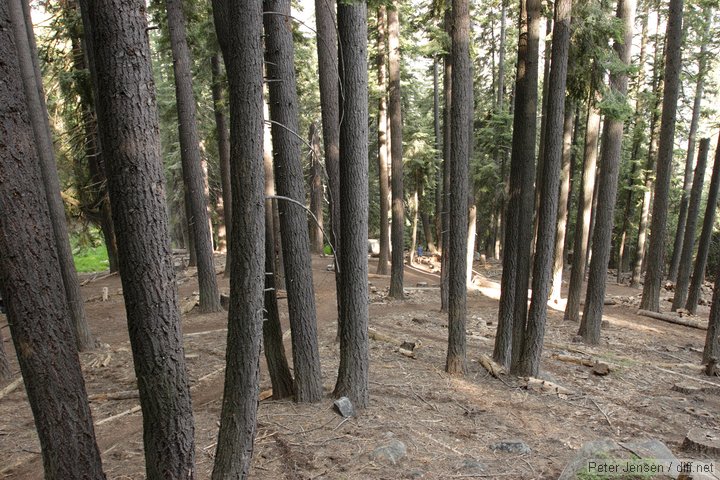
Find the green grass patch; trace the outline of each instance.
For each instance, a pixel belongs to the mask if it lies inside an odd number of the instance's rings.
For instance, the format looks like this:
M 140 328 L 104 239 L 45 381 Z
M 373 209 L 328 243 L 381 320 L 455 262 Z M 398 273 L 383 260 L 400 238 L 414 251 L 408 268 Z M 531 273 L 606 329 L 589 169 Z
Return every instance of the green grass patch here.
M 109 263 L 106 249 L 104 243 L 97 246 L 82 248 L 75 248 L 73 254 L 76 270 L 81 273 L 103 271 L 109 269 Z

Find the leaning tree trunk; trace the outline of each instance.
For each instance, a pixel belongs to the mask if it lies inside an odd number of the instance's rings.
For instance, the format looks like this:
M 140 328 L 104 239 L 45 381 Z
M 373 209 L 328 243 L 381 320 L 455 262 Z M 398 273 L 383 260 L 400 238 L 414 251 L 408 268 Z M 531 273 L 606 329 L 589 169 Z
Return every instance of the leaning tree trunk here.
M 380 252 L 376 274 L 385 275 L 389 274 L 390 248 L 390 228 L 388 222 L 390 210 L 390 189 L 388 171 L 387 104 L 386 85 L 386 60 L 385 49 L 386 37 L 385 32 L 386 20 L 386 6 L 380 5 L 377 11 L 378 30 L 376 63 L 378 84 L 381 92 L 378 101 L 378 153 L 380 224 Z
M 388 25 L 389 95 L 388 112 L 390 120 L 391 163 L 392 167 L 391 177 L 392 193 L 392 223 L 391 238 L 392 242 L 391 261 L 391 275 L 389 297 L 399 299 L 404 299 L 404 203 L 402 126 L 400 69 L 399 17 L 398 16 L 399 0 L 394 0 L 387 12 Z
M 679 93 L 680 73 L 682 67 L 681 58 L 683 10 L 683 0 L 670 0 L 666 38 L 664 89 L 662 114 L 659 141 L 657 164 L 657 175 L 655 184 L 650 242 L 648 252 L 647 269 L 640 309 L 658 312 L 660 308 L 659 302 L 665 259 L 665 232 L 667 224 L 667 208 L 669 200 L 669 190 L 672 173 L 672 160 L 674 148 L 674 136 Z
M 703 221 L 703 227 L 698 245 L 698 249 L 695 261 L 691 283 L 685 308 L 692 314 L 696 313 L 697 307 L 701 294 L 701 288 L 705 279 L 705 269 L 708 255 L 712 239 L 719 193 L 720 189 L 720 139 L 715 154 L 713 170 L 707 197 L 707 203 Z M 716 291 L 718 284 L 716 281 Z
M 232 200 L 230 170 L 230 142 L 224 107 L 225 102 L 223 88 L 221 81 L 221 61 L 220 54 L 216 53 L 211 58 L 212 86 L 212 95 L 218 145 L 218 160 L 220 171 L 223 205 L 223 216 L 222 220 L 225 226 L 225 241 L 228 248 L 231 242 L 232 208 Z M 231 249 L 226 248 L 226 263 L 224 277 L 230 277 Z
M 593 194 L 595 187 L 598 146 L 600 123 L 600 114 L 591 94 L 588 100 L 588 111 L 587 115 L 581 190 L 579 191 L 574 237 L 573 255 L 566 307 L 564 313 L 564 321 L 579 322 L 580 303 L 586 263 L 586 254 L 588 247 Z
M 539 371 L 547 313 L 547 305 L 552 279 L 558 205 L 559 174 L 561 167 L 564 147 L 565 93 L 566 87 L 568 55 L 570 40 L 570 21 L 572 0 L 555 0 L 555 19 L 552 37 L 552 63 L 549 75 L 549 81 L 543 167 L 540 188 L 539 217 L 533 269 L 532 289 L 533 293 L 528 316 L 523 349 L 517 365 L 513 365 L 513 370 L 522 374 L 536 377 Z
M 66 299 L 68 303 L 70 316 L 73 322 L 75 333 L 75 339 L 78 350 L 83 351 L 94 347 L 95 343 L 85 316 L 83 300 L 74 264 L 65 217 L 65 211 L 62 199 L 49 122 L 46 108 L 41 75 L 37 59 L 37 50 L 32 25 L 27 21 L 23 11 L 25 0 L 11 0 L 9 4 L 9 13 L 13 26 L 14 40 L 24 93 L 27 103 L 30 122 L 34 133 L 41 173 L 52 224 Z
M 342 58 L 340 74 L 343 95 L 340 107 L 344 114 L 340 130 L 340 149 L 343 160 L 340 165 L 340 179 L 343 195 L 340 200 L 341 216 L 352 221 L 342 223 L 342 252 L 340 271 L 343 285 L 347 288 L 342 293 L 343 316 L 340 322 L 340 362 L 334 395 L 348 397 L 357 408 L 366 408 L 369 404 L 369 367 L 367 255 L 368 203 L 368 90 L 367 54 L 367 3 L 362 1 L 349 2 L 338 2 L 338 21 L 339 41 Z
M 201 312 L 207 313 L 220 311 L 221 307 L 213 256 L 212 234 L 209 222 L 208 206 L 209 200 L 205 194 L 205 175 L 202 168 L 196 120 L 196 109 L 192 83 L 191 65 L 192 61 L 186 37 L 185 19 L 182 10 L 182 0 L 166 0 L 167 18 L 173 59 L 180 148 L 184 184 L 193 220 L 194 245 L 196 254 L 199 289 L 199 307 Z
M 157 109 L 154 90 L 145 3 L 141 1 L 104 0 L 82 3 L 86 34 L 92 35 L 97 72 L 99 97 L 97 107 L 100 138 L 104 151 L 113 218 L 118 241 L 119 264 L 134 364 L 143 415 L 145 457 L 147 478 L 194 478 L 194 429 L 189 384 L 184 357 L 177 290 L 172 260 L 165 199 L 164 175 L 161 161 Z M 131 50 L 135 55 L 116 55 Z
M 687 298 L 688 288 L 691 272 L 693 249 L 694 251 L 696 228 L 704 181 L 710 138 L 701 139 L 698 154 L 697 164 L 695 168 L 694 177 L 692 183 L 692 189 L 687 210 L 687 217 L 682 248 L 682 252 L 677 277 L 672 305 L 672 311 L 676 311 L 679 308 L 683 307 Z
M 301 159 L 300 139 L 297 134 L 299 126 L 292 30 L 287 27 L 290 10 L 290 0 L 265 0 L 263 4 L 265 12 L 264 18 L 266 71 L 269 81 L 269 102 L 271 122 L 275 180 L 278 194 L 291 200 L 280 199 L 279 206 L 282 244 L 288 302 L 297 402 L 318 402 L 323 395 L 317 329 L 317 320 L 308 230 L 304 207 L 305 197 Z
M 624 117 L 617 118 L 607 114 L 603 130 L 603 138 L 600 174 L 598 188 L 598 204 L 603 206 L 596 211 L 596 222 L 592 244 L 593 251 L 582 319 L 579 330 L 585 342 L 592 344 L 599 344 L 607 274 L 607 268 L 610 256 L 615 206 L 624 127 Z M 636 4 L 634 0 L 618 0 L 617 16 L 624 26 L 623 42 L 615 41 L 614 48 L 620 60 L 625 66 L 630 64 L 634 20 Z M 625 72 L 610 75 L 610 87 L 613 93 L 623 99 L 627 93 L 628 78 Z
M 3 139 L 0 145 L 0 294 L 7 309 L 7 317 L 41 447 L 45 478 L 55 480 L 75 478 L 104 479 L 100 454 L 96 443 L 92 420 L 63 284 L 51 219 L 39 164 L 38 151 L 29 116 L 15 41 L 12 34 L 9 7 L 15 9 L 14 19 L 22 18 L 22 9 L 18 0 L 0 3 L 0 127 Z M 24 20 L 18 27 L 25 34 Z M 28 294 L 28 285 L 33 288 L 32 294 Z
M 231 286 L 228 318 L 227 363 L 220 429 L 212 479 L 247 478 L 252 458 L 259 388 L 259 360 L 262 331 L 263 290 L 265 275 L 265 213 L 263 147 L 263 57 L 262 50 L 263 20 L 262 3 L 258 0 L 240 3 L 229 0 L 213 0 L 213 9 L 215 26 L 228 73 L 229 89 L 231 167 L 233 213 L 230 249 L 235 253 L 231 266 Z

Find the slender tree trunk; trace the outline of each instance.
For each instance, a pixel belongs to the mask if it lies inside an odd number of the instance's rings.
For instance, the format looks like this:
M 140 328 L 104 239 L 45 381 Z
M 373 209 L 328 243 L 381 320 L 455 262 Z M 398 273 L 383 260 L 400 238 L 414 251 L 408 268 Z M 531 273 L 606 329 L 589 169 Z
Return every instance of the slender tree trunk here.
M 718 193 L 720 189 L 720 139 L 716 150 L 713 169 L 707 199 L 707 203 L 703 221 L 703 225 L 701 234 L 698 245 L 698 249 L 694 265 L 692 278 L 685 307 L 691 314 L 696 314 L 697 307 L 701 294 L 702 286 L 705 279 L 705 269 L 712 239 L 716 215 L 718 199 Z M 716 290 L 718 284 L 716 281 Z
M 264 309 L 262 329 L 264 352 L 272 387 L 272 398 L 277 400 L 293 396 L 295 394 L 294 381 L 287 362 L 277 301 L 277 291 L 275 283 L 275 273 L 274 250 L 275 246 L 273 226 L 273 200 L 267 197 L 275 196 L 275 190 L 272 159 L 272 155 L 263 155 L 265 178 L 265 269 Z
M 436 162 L 437 166 L 435 178 L 435 212 L 434 219 L 435 237 L 437 241 L 436 250 L 430 253 L 442 252 L 442 220 L 443 200 L 442 196 L 443 192 L 442 187 L 443 178 L 442 171 L 442 158 L 441 143 L 440 120 L 439 72 L 438 74 L 439 63 L 439 59 L 436 55 L 433 60 L 433 112 L 434 134 L 434 143 L 436 151 Z
M 235 255 L 231 264 L 231 287 L 228 320 L 227 363 L 220 428 L 212 478 L 216 480 L 247 477 L 251 463 L 256 425 L 257 401 L 259 390 L 259 360 L 262 331 L 263 290 L 265 277 L 265 216 L 263 146 L 263 59 L 262 48 L 263 22 L 262 2 L 256 1 L 239 3 L 227 0 L 213 0 L 214 23 L 227 70 L 229 85 L 231 172 L 233 212 L 230 248 Z
M 707 43 L 703 42 L 701 46 L 698 69 L 693 110 L 688 136 L 688 140 L 684 180 L 678 221 L 673 248 L 673 252 L 668 276 L 671 281 L 675 281 L 677 277 L 680 266 L 680 259 L 684 250 L 683 245 L 685 234 L 686 224 L 688 217 L 688 204 L 691 186 L 692 165 L 694 160 L 694 155 L 696 135 L 701 111 L 701 101 L 703 96 L 705 75 L 707 56 Z
M 0 294 L 7 309 L 7 318 L 41 447 L 45 478 L 52 480 L 75 478 L 104 479 L 100 454 L 96 442 L 91 415 L 62 278 L 53 228 L 39 164 L 40 160 L 25 95 L 18 51 L 12 30 L 10 9 L 14 9 L 12 21 L 21 20 L 15 27 L 25 36 L 25 24 L 19 0 L 0 3 L 0 84 L 0 131 L 4 132 L 0 152 L 0 280 Z M 32 286 L 34 293 L 28 295 L 27 286 Z
M 308 231 L 305 211 L 303 207 L 305 200 L 302 166 L 300 159 L 300 140 L 297 135 L 299 127 L 292 32 L 287 25 L 290 14 L 290 0 L 264 0 L 264 12 L 266 69 L 269 80 L 269 101 L 271 121 L 275 180 L 278 194 L 294 200 L 301 205 L 286 201 L 280 201 L 279 205 L 281 233 L 293 351 L 293 362 L 296 386 L 296 401 L 301 402 L 318 402 L 322 396 L 321 370 L 317 337 L 317 321 Z
M 695 235 L 704 181 L 710 138 L 701 139 L 699 148 L 697 161 L 692 182 L 692 189 L 687 210 L 687 222 L 685 227 L 684 238 L 682 244 L 683 251 L 682 251 L 672 305 L 672 312 L 685 305 L 687 295 L 691 272 L 692 257 L 695 243 Z
M 540 181 L 540 194 L 538 228 L 533 269 L 532 299 L 529 310 L 523 348 L 518 364 L 513 366 L 513 370 L 532 376 L 537 376 L 539 372 L 547 312 L 547 303 L 552 280 L 554 250 L 557 225 L 559 177 L 565 141 L 563 137 L 564 123 L 572 124 L 572 120 L 565 122 L 565 96 L 569 45 L 570 41 L 570 21 L 572 0 L 556 0 L 554 13 L 555 21 L 552 37 L 552 64 L 550 68 L 543 166 L 543 175 Z M 568 132 L 567 139 L 572 136 Z
M 221 60 L 220 53 L 215 53 L 211 58 L 212 86 L 212 94 L 218 145 L 220 173 L 221 179 L 223 207 L 223 212 L 222 221 L 225 226 L 225 237 L 227 246 L 231 245 L 232 205 L 232 200 L 230 170 L 230 142 L 228 129 L 224 109 L 224 97 L 223 86 L 221 82 Z M 226 266 L 224 276 L 229 278 L 230 274 L 231 250 L 227 247 L 226 254 Z
M 418 179 L 416 178 L 416 183 L 411 197 L 409 203 L 409 207 L 412 214 L 411 227 L 411 245 L 409 255 L 409 264 L 412 265 L 415 261 L 417 254 L 417 234 L 419 214 L 419 201 L 418 184 L 417 186 Z
M 443 208 L 441 213 L 442 219 L 442 230 L 441 243 L 442 247 L 441 268 L 441 312 L 448 312 L 448 260 L 450 253 L 449 239 L 450 231 L 449 213 L 451 176 L 451 117 L 452 95 L 452 55 L 448 53 L 444 55 L 444 73 L 443 82 L 444 98 L 443 125 Z M 451 8 L 447 7 L 444 14 L 444 30 L 450 36 L 451 30 Z
M 377 11 L 378 31 L 376 65 L 378 70 L 378 83 L 381 93 L 378 102 L 378 158 L 380 201 L 380 253 L 377 270 L 377 274 L 384 275 L 389 274 L 390 248 L 390 227 L 388 221 L 390 210 L 390 191 L 388 169 L 387 103 L 386 88 L 386 56 L 385 51 L 386 37 L 385 33 L 387 20 L 386 15 L 386 6 L 380 5 Z
M 433 253 L 437 251 L 433 238 L 432 233 L 432 227 L 430 221 L 430 216 L 428 212 L 423 209 L 422 204 L 423 206 L 422 200 L 420 203 L 420 215 L 424 238 L 426 243 L 428 252 Z
M 392 228 L 391 277 L 389 294 L 391 298 L 404 299 L 404 205 L 402 123 L 401 100 L 400 65 L 399 18 L 399 0 L 394 0 L 392 5 L 387 11 L 389 52 L 388 50 L 389 68 L 389 96 L 388 111 L 391 124 L 391 130 L 390 134 L 392 170 L 391 174 L 392 194 Z
M 336 26 L 335 3 L 325 0 L 315 0 L 316 30 L 319 82 L 325 162 L 325 166 L 328 178 L 328 191 L 330 199 L 329 205 L 331 229 L 335 250 L 335 264 L 339 264 L 341 256 L 341 220 L 339 204 L 341 195 L 340 190 L 339 163 L 339 131 L 340 127 L 338 65 L 338 46 Z M 335 276 L 338 317 L 339 322 L 342 315 L 342 290 L 340 272 L 335 271 Z
M 671 0 L 667 26 L 666 41 L 663 105 L 659 141 L 657 165 L 657 176 L 655 184 L 652 222 L 647 264 L 647 270 L 640 308 L 651 311 L 659 311 L 659 300 L 665 260 L 665 232 L 667 224 L 667 210 L 669 190 L 672 171 L 672 163 L 677 106 L 679 93 L 680 71 L 682 67 L 681 58 L 683 11 L 683 0 Z
M 448 347 L 445 369 L 447 373 L 464 375 L 466 369 L 466 342 L 465 329 L 467 310 L 467 261 L 466 257 L 468 225 L 469 165 L 473 100 L 472 77 L 472 65 L 469 45 L 470 25 L 469 0 L 452 0 L 452 59 L 453 63 L 452 84 L 453 98 L 451 112 L 451 122 L 453 126 L 451 134 L 451 173 L 452 183 L 449 206 L 449 221 L 450 225 L 448 269 Z
M 588 100 L 588 111 L 587 116 L 581 189 L 578 196 L 578 204 L 574 236 L 573 256 L 567 302 L 564 314 L 564 321 L 579 322 L 580 303 L 585 269 L 586 255 L 589 239 L 591 210 L 593 193 L 595 185 L 600 121 L 600 115 L 593 99 L 593 93 Z
M 65 217 L 64 207 L 60 194 L 60 187 L 51 134 L 40 71 L 37 59 L 37 50 L 32 25 L 27 19 L 23 11 L 26 0 L 11 0 L 9 4 L 9 14 L 12 21 L 14 40 L 24 93 L 28 107 L 28 113 L 35 139 L 43 182 L 52 224 L 64 288 L 75 333 L 76 346 L 80 352 L 94 348 L 95 343 L 85 316 L 83 300 L 74 264 Z
M 196 120 L 196 108 L 192 85 L 191 56 L 187 43 L 185 23 L 181 0 L 166 0 L 167 18 L 172 52 L 176 94 L 176 100 L 183 178 L 190 209 L 194 221 L 193 225 L 194 241 L 196 255 L 200 298 L 199 303 L 200 311 L 205 313 L 221 311 L 221 307 L 213 256 L 212 232 L 210 228 L 208 209 L 209 200 L 205 194 L 205 176 L 202 169 Z
M 550 298 L 554 303 L 558 303 L 561 297 L 563 270 L 565 255 L 564 251 L 568 217 L 568 201 L 570 196 L 571 164 L 573 136 L 573 128 L 575 117 L 575 110 L 573 100 L 568 98 L 565 106 L 563 128 L 562 163 L 560 182 L 560 193 L 558 203 L 556 234 L 554 253 L 554 259 L 552 275 L 552 284 Z
M 319 133 L 315 123 L 311 123 L 309 135 L 309 142 L 312 148 L 309 162 L 311 166 L 310 197 L 310 209 L 315 218 L 308 219 L 308 228 L 310 232 L 311 246 L 312 252 L 316 254 L 323 254 L 324 241 L 323 234 L 324 217 L 323 216 L 323 198 L 324 188 L 322 178 L 323 173 L 320 158 L 321 153 L 320 144 Z
M 468 223 L 466 255 L 466 279 L 467 285 L 471 285 L 472 283 L 473 266 L 476 249 L 476 243 L 478 227 L 477 224 L 477 208 L 474 196 L 470 188 L 469 187 L 468 202 Z
M 189 387 L 183 350 L 177 290 L 171 255 L 165 199 L 164 175 L 161 161 L 157 109 L 153 84 L 144 2 L 111 0 L 88 2 L 83 6 L 86 35 L 92 35 L 97 71 L 99 97 L 97 107 L 100 138 L 104 150 L 113 217 L 118 238 L 120 269 L 133 357 L 143 415 L 146 470 L 148 478 L 194 478 L 194 429 Z M 131 50 L 135 55 L 116 55 Z
M 504 213 L 506 209 L 507 188 L 507 184 L 505 168 L 507 156 L 507 151 L 503 149 L 497 151 L 500 168 L 500 177 L 502 182 L 503 188 L 497 204 L 494 227 L 494 244 L 493 255 L 496 260 L 501 260 L 502 244 L 504 236 Z M 507 12 L 507 0 L 501 0 L 501 13 L 500 28 L 498 68 L 497 95 L 496 105 L 498 113 L 504 113 L 505 93 L 505 56 Z
M 365 409 L 369 404 L 369 367 L 367 255 L 368 203 L 368 92 L 367 51 L 367 2 L 354 2 L 338 2 L 338 29 L 342 58 L 340 76 L 343 94 L 340 107 L 344 114 L 340 130 L 340 148 L 343 160 L 340 165 L 340 178 L 343 195 L 340 204 L 342 217 L 354 220 L 343 223 L 341 267 L 342 284 L 347 287 L 343 294 L 343 316 L 340 323 L 340 362 L 334 395 L 349 397 L 356 407 Z
M 527 314 L 527 301 L 529 276 L 530 246 L 533 236 L 533 225 L 534 175 L 537 101 L 539 27 L 541 15 L 540 2 L 536 0 L 520 0 L 520 36 L 518 44 L 518 61 L 516 71 L 515 99 L 515 114 L 513 120 L 513 135 L 510 172 L 510 181 L 503 254 L 503 270 L 497 332 L 494 350 L 494 358 L 499 363 L 509 366 L 512 359 L 516 364 L 521 354 Z

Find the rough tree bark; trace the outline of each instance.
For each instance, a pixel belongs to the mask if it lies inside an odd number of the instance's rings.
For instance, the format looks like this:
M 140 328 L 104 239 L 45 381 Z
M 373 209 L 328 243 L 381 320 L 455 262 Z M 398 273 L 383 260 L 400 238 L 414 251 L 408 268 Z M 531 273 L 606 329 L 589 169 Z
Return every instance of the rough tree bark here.
M 41 447 L 45 478 L 55 480 L 74 478 L 104 479 L 100 454 L 96 443 L 92 419 L 78 356 L 60 269 L 54 234 L 40 170 L 36 142 L 30 120 L 9 12 L 10 2 L 22 12 L 18 0 L 0 4 L 0 101 L 0 193 L 0 293 L 7 311 L 7 317 Z M 27 287 L 32 286 L 33 294 L 28 294 Z M 25 33 L 24 20 L 20 26 Z
M 512 370 L 521 374 L 536 377 L 539 371 L 547 313 L 547 303 L 552 280 L 553 268 L 553 258 L 557 225 L 559 177 L 564 149 L 565 92 L 566 88 L 568 55 L 570 40 L 570 23 L 572 0 L 555 0 L 554 27 L 552 35 L 552 59 L 549 77 L 544 156 L 538 208 L 539 217 L 533 269 L 532 290 L 532 298 L 529 310 L 522 351 L 517 364 L 512 366 Z
M 78 350 L 82 351 L 94 348 L 95 343 L 85 316 L 83 300 L 74 264 L 65 217 L 64 207 L 60 194 L 61 193 L 51 134 L 40 71 L 37 59 L 37 50 L 32 25 L 26 19 L 23 9 L 26 0 L 11 0 L 8 5 L 13 30 L 14 40 L 24 93 L 27 102 L 29 117 L 34 135 L 42 177 L 53 229 L 65 294 L 75 332 L 75 339 Z
M 380 5 L 377 11 L 378 30 L 376 64 L 378 70 L 377 78 L 381 93 L 378 100 L 378 158 L 380 206 L 380 252 L 376 274 L 385 275 L 389 274 L 390 248 L 390 227 L 388 221 L 390 210 L 390 191 L 388 171 L 387 106 L 386 83 L 386 56 L 385 52 L 386 44 L 386 6 Z
M 701 139 L 698 154 L 697 162 L 692 183 L 692 188 L 687 209 L 687 216 L 684 234 L 684 238 L 682 242 L 682 251 L 676 281 L 672 306 L 672 311 L 676 311 L 679 308 L 683 307 L 687 298 L 689 281 L 691 273 L 692 257 L 695 244 L 695 235 L 703 187 L 710 140 L 709 138 Z
M 97 107 L 100 138 L 104 151 L 113 218 L 118 241 L 119 264 L 134 364 L 143 415 L 146 472 L 148 478 L 194 478 L 194 429 L 189 387 L 182 342 L 177 290 L 172 260 L 165 200 L 164 174 L 161 161 L 157 109 L 152 71 L 145 3 L 141 1 L 104 0 L 92 2 L 81 2 L 87 32 L 92 34 L 99 95 Z M 134 55 L 117 55 L 124 51 L 133 51 Z
M 340 179 L 343 195 L 340 200 L 341 216 L 354 221 L 342 223 L 342 252 L 340 271 L 345 289 L 342 302 L 343 307 L 340 325 L 340 362 L 334 396 L 348 396 L 356 407 L 365 409 L 369 404 L 369 367 L 367 255 L 368 203 L 368 90 L 367 54 L 367 3 L 362 1 L 338 2 L 338 29 L 342 58 L 340 76 L 343 94 L 340 108 L 344 115 L 340 130 L 340 149 L 343 159 L 340 165 Z
M 451 160 L 451 116 L 452 94 L 452 56 L 449 52 L 444 55 L 443 89 L 444 93 L 443 122 L 443 199 L 441 215 L 442 232 L 441 239 L 442 252 L 441 261 L 441 312 L 448 312 L 448 259 L 450 254 L 449 241 L 450 228 L 449 223 L 449 194 L 451 182 L 450 170 Z M 444 13 L 444 30 L 450 37 L 451 31 L 451 9 L 448 5 Z
M 208 208 L 209 200 L 205 194 L 205 175 L 202 168 L 198 133 L 196 119 L 196 109 L 192 83 L 191 56 L 187 42 L 185 23 L 181 0 L 166 0 L 167 19 L 173 59 L 180 148 L 184 187 L 186 191 L 193 222 L 194 245 L 196 254 L 199 289 L 199 310 L 204 313 L 217 312 L 221 310 L 220 300 L 214 263 L 212 232 L 210 228 Z
M 314 121 L 310 126 L 308 140 L 311 147 L 309 163 L 310 165 L 310 210 L 315 218 L 308 218 L 308 227 L 310 234 L 311 249 L 314 254 L 323 254 L 324 245 L 323 230 L 324 225 L 323 206 L 324 191 L 323 180 L 323 170 L 321 160 L 321 154 L 319 132 Z
M 223 85 L 221 79 L 221 59 L 219 51 L 211 57 L 212 87 L 212 95 L 218 145 L 218 160 L 220 168 L 220 173 L 222 190 L 223 208 L 223 216 L 222 220 L 225 226 L 225 241 L 228 248 L 231 242 L 232 210 L 232 200 L 230 170 L 230 144 L 229 133 L 224 108 L 224 98 Z M 230 277 L 231 249 L 226 248 L 226 264 L 224 276 Z
M 317 402 L 323 397 L 319 349 L 317 335 L 317 320 L 306 212 L 303 207 L 306 198 L 302 171 L 298 113 L 298 103 L 294 65 L 294 52 L 290 13 L 290 0 L 264 0 L 264 18 L 266 70 L 269 82 L 269 98 L 275 179 L 278 195 L 290 198 L 301 204 L 281 200 L 278 205 L 280 216 L 280 228 L 284 262 L 296 389 L 296 401 L 301 402 Z
M 703 363 L 706 364 L 712 361 L 717 362 L 720 351 L 720 344 L 718 340 L 718 333 L 720 333 L 720 288 L 716 287 L 714 290 L 708 322 L 708 326 L 705 345 L 703 352 Z M 720 285 L 720 265 L 715 280 L 715 286 Z
M 258 0 L 239 3 L 228 0 L 213 0 L 213 9 L 215 27 L 227 70 L 229 85 L 231 167 L 233 215 L 232 221 L 231 250 L 235 253 L 231 265 L 231 287 L 228 319 L 227 362 L 220 428 L 212 479 L 246 478 L 250 469 L 256 425 L 257 403 L 259 388 L 259 358 L 262 333 L 265 250 L 263 136 L 263 52 L 262 48 L 263 22 L 262 2 Z
M 404 299 L 404 198 L 403 175 L 402 117 L 401 106 L 400 59 L 399 24 L 398 10 L 400 1 L 393 0 L 392 5 L 387 9 L 389 78 L 389 92 L 388 113 L 390 120 L 391 166 L 392 214 L 392 226 L 391 277 L 389 294 L 391 298 Z
M 596 211 L 596 221 L 592 244 L 593 251 L 590 267 L 584 309 L 579 331 L 586 343 L 593 344 L 599 343 L 607 274 L 607 268 L 610 256 L 615 206 L 625 118 L 618 118 L 606 115 L 603 131 L 603 143 L 602 147 L 600 176 L 598 180 L 598 204 L 603 206 Z M 618 0 L 617 16 L 622 23 L 624 29 L 622 41 L 615 41 L 613 48 L 624 65 L 630 65 L 634 21 L 636 4 L 634 0 Z M 610 74 L 610 87 L 615 94 L 623 99 L 627 93 L 628 81 L 627 72 Z
M 647 269 L 640 308 L 655 312 L 659 311 L 659 299 L 665 261 L 665 234 L 667 222 L 670 180 L 672 175 L 672 160 L 674 148 L 674 138 L 681 68 L 682 27 L 683 17 L 683 0 L 671 0 L 668 16 L 666 39 L 664 86 L 663 103 L 657 161 L 657 171 L 652 212 L 652 221 L 647 262 Z
M 705 279 L 705 269 L 712 239 L 720 187 L 720 139 L 716 150 L 712 174 L 707 197 L 707 203 L 703 221 L 702 231 L 698 245 L 698 249 L 694 265 L 692 279 L 685 308 L 692 314 L 696 313 L 697 307 L 701 294 L 701 288 Z

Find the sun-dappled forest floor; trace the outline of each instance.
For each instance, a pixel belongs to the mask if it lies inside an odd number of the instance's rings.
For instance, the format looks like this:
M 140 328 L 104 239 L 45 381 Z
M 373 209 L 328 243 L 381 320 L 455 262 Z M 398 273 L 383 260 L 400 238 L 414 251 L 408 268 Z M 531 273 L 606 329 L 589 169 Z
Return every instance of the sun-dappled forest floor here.
M 468 373 L 462 378 L 444 374 L 448 317 L 440 312 L 439 278 L 429 259 L 405 271 L 406 301 L 386 300 L 389 277 L 371 275 L 370 313 L 371 405 L 356 417 L 344 419 L 333 410 L 332 390 L 339 361 L 333 272 L 327 270 L 332 258 L 313 257 L 325 397 L 319 404 L 307 405 L 264 399 L 271 385 L 263 363 L 257 434 L 251 478 L 266 479 L 537 478 L 557 478 L 584 443 L 604 437 L 625 441 L 636 438 L 655 438 L 665 443 L 678 458 L 698 458 L 697 454 L 683 452 L 680 445 L 690 428 L 720 431 L 720 380 L 703 376 L 699 367 L 706 331 L 635 315 L 640 291 L 608 281 L 607 299 L 616 305 L 606 305 L 601 346 L 591 347 L 576 341 L 577 325 L 562 321 L 562 305 L 549 309 L 541 377 L 565 389 L 560 393 L 505 374 L 494 379 L 478 361 L 483 354 L 491 357 L 495 333 L 501 271 L 498 264 L 476 265 L 478 278 L 468 300 Z M 102 346 L 81 356 L 105 471 L 109 479 L 144 479 L 142 430 L 119 276 L 82 275 L 87 317 Z M 199 315 L 194 310 L 183 315 L 186 357 L 191 380 L 196 433 L 197 479 L 211 477 L 223 387 L 226 314 Z M 0 399 L 0 479 L 42 479 L 42 465 L 32 416 L 22 384 Z M 178 273 L 181 304 L 189 310 L 198 284 L 193 268 Z M 404 455 L 394 465 L 377 450 L 390 444 L 397 448 L 400 441 L 405 447 Z M 291 358 L 285 299 L 280 299 L 288 358 Z M 416 344 L 414 359 L 402 353 L 397 346 L 404 341 Z M 5 342 L 17 380 L 19 373 L 11 343 Z M 701 305 L 697 319 L 706 321 L 709 307 Z M 228 279 L 218 276 L 223 291 L 229 291 Z M 597 363 L 607 365 L 607 371 L 594 372 Z M 376 260 L 371 258 L 370 273 L 375 271 Z M 107 287 L 107 301 L 103 301 L 103 287 Z M 218 271 L 225 260 L 218 256 Z

